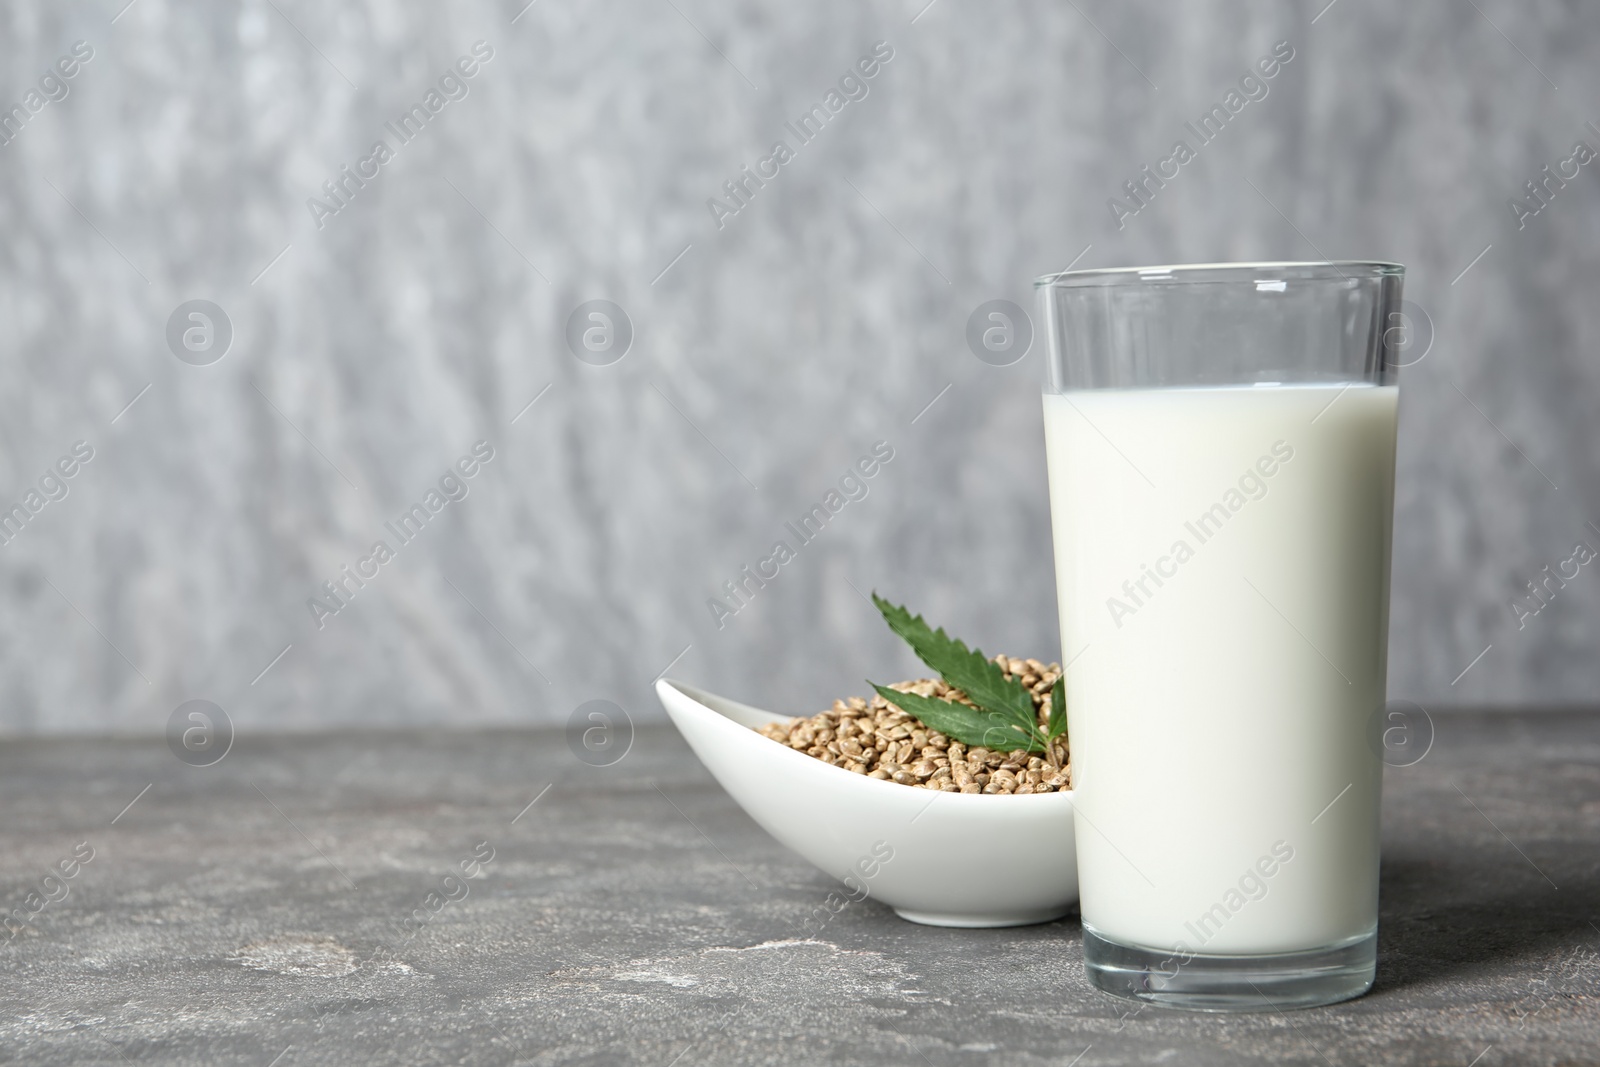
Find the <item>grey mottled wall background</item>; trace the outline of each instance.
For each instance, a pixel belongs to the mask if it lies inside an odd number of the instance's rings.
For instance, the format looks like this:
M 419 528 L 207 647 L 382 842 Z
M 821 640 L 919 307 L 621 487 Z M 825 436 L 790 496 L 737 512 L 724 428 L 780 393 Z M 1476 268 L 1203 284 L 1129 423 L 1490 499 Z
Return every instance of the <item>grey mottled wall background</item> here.
M 0 11 L 0 101 L 27 114 L 0 156 L 0 502 L 14 504 L 80 439 L 95 455 L 0 553 L 0 724 L 8 731 L 158 731 L 181 700 L 214 699 L 244 728 L 563 721 L 581 700 L 605 696 L 643 719 L 659 714 L 648 684 L 662 669 L 761 704 L 800 710 L 910 666 L 857 590 L 888 591 L 995 650 L 1058 656 L 1038 392 L 1039 351 L 1003 369 L 978 361 L 963 340 L 972 309 L 994 297 L 1031 305 L 1031 277 L 1064 267 L 1236 259 L 1393 258 L 1411 266 L 1408 293 L 1433 319 L 1432 351 L 1405 372 L 1390 694 L 1429 705 L 1591 702 L 1600 690 L 1600 573 L 1589 567 L 1520 630 L 1510 603 L 1538 571 L 1600 541 L 1599 439 L 1600 164 L 1588 165 L 1521 228 L 1507 201 L 1582 140 L 1600 149 L 1600 11 L 1570 3 L 977 3 L 714 4 L 699 0 L 488 2 L 13 2 Z M 827 530 L 719 631 L 706 604 L 880 439 L 895 456 Z M 1106 203 L 1282 39 L 1295 58 L 1120 231 Z M 770 146 L 879 40 L 894 52 L 870 85 L 719 230 L 705 202 Z M 321 630 L 305 603 L 376 540 L 480 439 L 495 458 Z M 319 229 L 306 202 L 370 147 L 480 39 L 494 51 L 455 99 Z M 624 359 L 603 367 L 579 361 L 563 341 L 568 314 L 593 298 L 624 307 L 636 334 Z M 194 298 L 220 305 L 234 333 L 222 360 L 193 367 L 168 349 L 168 317 Z M 81 39 L 93 50 L 60 99 L 28 112 L 28 89 Z

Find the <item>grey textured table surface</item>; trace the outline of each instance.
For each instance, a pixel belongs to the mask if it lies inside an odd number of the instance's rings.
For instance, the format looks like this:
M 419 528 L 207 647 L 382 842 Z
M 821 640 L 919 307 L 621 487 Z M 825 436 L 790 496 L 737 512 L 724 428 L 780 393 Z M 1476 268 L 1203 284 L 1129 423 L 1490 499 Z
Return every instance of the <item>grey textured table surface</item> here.
M 0 952 L 5 993 L 0 1060 L 33 1064 L 618 1063 L 687 1067 L 700 1063 L 1043 1064 L 1574 1064 L 1600 1061 L 1600 715 L 1437 716 L 1437 743 L 1421 763 L 1387 772 L 1380 967 L 1374 992 L 1352 1003 L 1290 1015 L 1205 1016 L 1129 1007 L 1086 986 L 1076 921 L 1009 930 L 963 931 L 910 926 L 873 900 L 849 907 L 821 929 L 795 933 L 833 884 L 767 837 L 713 782 L 674 733 L 643 729 L 626 758 L 608 769 L 579 764 L 559 733 L 392 733 L 243 740 L 214 768 L 181 765 L 160 741 L 21 741 L 0 746 L 5 906 L 27 910 L 47 871 L 86 843 L 94 855 Z M 440 886 L 455 899 L 403 944 L 394 928 Z M 479 878 L 444 880 L 475 852 L 494 855 Z M 994 862 L 974 843 L 952 850 L 952 862 Z

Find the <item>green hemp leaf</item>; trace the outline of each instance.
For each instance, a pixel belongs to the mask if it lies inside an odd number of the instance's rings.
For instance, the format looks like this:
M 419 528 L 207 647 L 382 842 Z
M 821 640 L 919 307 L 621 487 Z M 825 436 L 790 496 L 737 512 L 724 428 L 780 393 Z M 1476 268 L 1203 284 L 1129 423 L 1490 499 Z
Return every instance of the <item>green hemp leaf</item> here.
M 940 628 L 936 629 L 903 607 L 888 602 L 874 593 L 872 599 L 892 631 L 905 640 L 917 657 L 938 674 L 946 684 L 965 693 L 977 708 L 952 701 L 905 693 L 869 682 L 886 701 L 937 731 L 970 746 L 979 745 L 999 751 L 1045 752 L 1054 761 L 1051 743 L 1066 733 L 1064 686 L 1059 678 L 1053 687 L 1048 725 L 1041 730 L 1030 694 L 1018 679 L 1008 677 L 999 665 Z
M 1047 732 L 1049 740 L 1053 741 L 1065 735 L 1067 730 L 1066 701 L 1064 690 L 1064 673 L 1055 680 L 1051 696 L 1051 709 L 1048 719 Z

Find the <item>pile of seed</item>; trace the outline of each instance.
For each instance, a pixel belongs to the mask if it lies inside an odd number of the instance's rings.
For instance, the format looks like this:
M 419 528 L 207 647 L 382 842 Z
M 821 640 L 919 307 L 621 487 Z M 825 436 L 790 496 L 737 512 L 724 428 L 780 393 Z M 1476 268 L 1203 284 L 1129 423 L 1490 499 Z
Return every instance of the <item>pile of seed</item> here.
M 965 746 L 928 727 L 875 694 L 870 701 L 857 697 L 836 701 L 831 709 L 811 717 L 766 724 L 760 734 L 833 765 L 874 778 L 937 791 L 992 794 L 1027 794 L 1070 789 L 1069 752 L 1065 737 L 1054 744 L 1055 765 L 1040 755 Z M 1041 727 L 1049 720 L 1052 687 L 1061 673 L 1061 666 L 999 655 L 993 659 L 1009 677 L 1018 678 L 1031 694 Z M 937 679 L 900 682 L 887 688 L 972 705 L 964 693 Z

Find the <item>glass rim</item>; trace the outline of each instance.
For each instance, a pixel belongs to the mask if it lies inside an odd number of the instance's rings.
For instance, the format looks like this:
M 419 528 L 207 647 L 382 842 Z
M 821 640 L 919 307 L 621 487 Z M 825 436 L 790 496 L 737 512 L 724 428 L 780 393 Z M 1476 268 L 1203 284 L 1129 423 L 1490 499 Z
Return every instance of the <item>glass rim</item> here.
M 1134 266 L 1061 271 L 1039 276 L 1034 281 L 1035 289 L 1104 287 L 1145 283 L 1180 284 L 1273 281 L 1362 280 L 1404 276 L 1405 266 L 1396 262 L 1376 260 L 1334 260 L 1330 261 L 1283 261 L 1179 264 L 1156 266 Z

